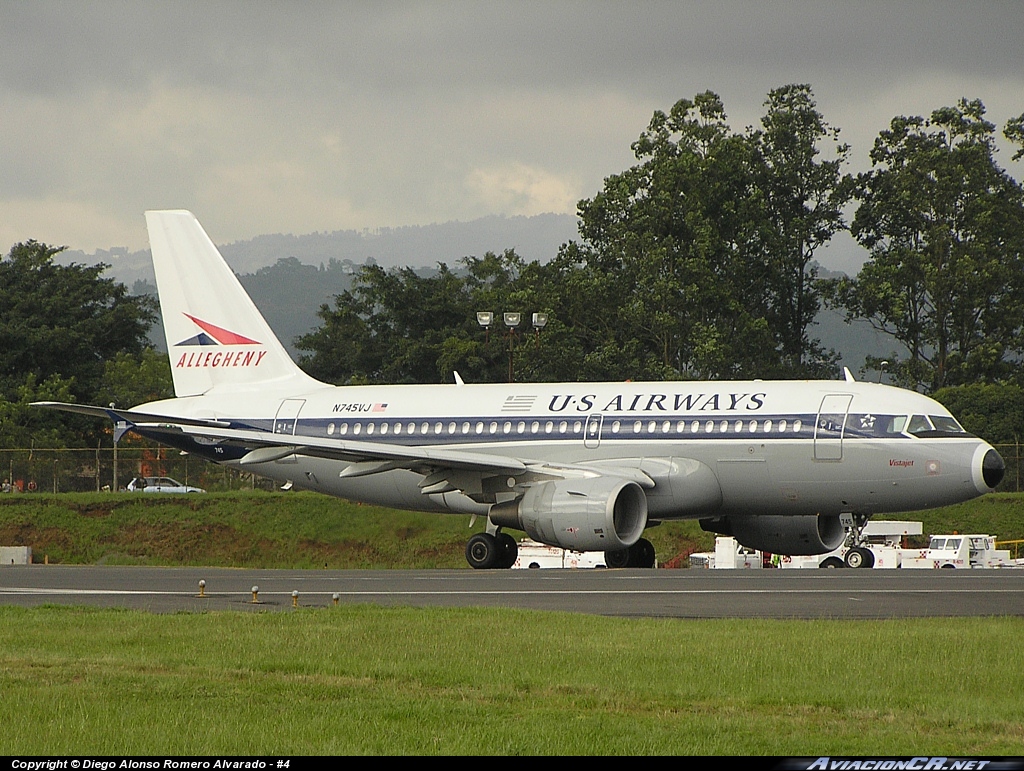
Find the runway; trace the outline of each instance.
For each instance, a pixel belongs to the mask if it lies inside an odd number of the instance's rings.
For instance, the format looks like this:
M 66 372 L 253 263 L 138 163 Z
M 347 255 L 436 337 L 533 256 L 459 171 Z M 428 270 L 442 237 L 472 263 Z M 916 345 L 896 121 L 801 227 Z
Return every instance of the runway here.
M 162 613 L 216 611 L 258 612 L 331 607 L 335 602 L 385 605 L 506 607 L 632 617 L 822 619 L 878 619 L 922 617 L 1024 616 L 1024 570 L 963 571 L 825 570 L 789 571 L 601 570 L 472 571 L 468 570 L 358 571 L 268 570 L 35 565 L 0 567 L 0 604 L 30 607 L 49 604 L 131 608 Z M 205 581 L 204 596 L 200 596 L 199 580 Z M 255 603 L 251 589 L 258 587 Z

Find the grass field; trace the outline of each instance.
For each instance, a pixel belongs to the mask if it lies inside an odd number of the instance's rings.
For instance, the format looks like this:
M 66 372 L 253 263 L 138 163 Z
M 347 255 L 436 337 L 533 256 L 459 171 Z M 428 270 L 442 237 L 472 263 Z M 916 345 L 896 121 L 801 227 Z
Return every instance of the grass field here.
M 185 496 L 99 493 L 48 495 L 42 494 L 0 495 L 0 545 L 31 545 L 37 561 L 47 557 L 55 563 L 220 566 L 276 568 L 467 568 L 463 549 L 471 532 L 468 516 L 413 513 L 359 505 L 310 493 L 270 493 L 258 491 Z M 951 507 L 901 516 L 924 521 L 924 533 L 963 532 L 995 533 L 1002 539 L 1024 539 L 1024 494 L 999 494 Z M 661 564 L 684 565 L 690 551 L 712 549 L 715 537 L 702 531 L 694 520 L 651 528 L 645 534 L 655 545 Z M 478 520 L 475 530 L 482 530 L 484 522 Z
M 423 609 L 346 606 L 286 613 L 214 613 L 164 615 L 76 608 L 0 609 L 0 754 L 515 754 L 1024 755 L 1024 618 L 916 619 L 872 622 L 622 619 L 496 609 Z M 354 505 L 313 494 L 254 493 L 172 497 L 99 494 L 0 496 L 0 543 L 29 545 L 55 562 L 266 567 L 463 567 L 468 518 L 405 513 Z M 924 520 L 926 532 L 993 532 L 1005 539 L 1024 537 L 1024 495 L 996 495 L 963 505 L 904 517 Z M 713 543 L 693 522 L 666 525 L 648 531 L 663 561 Z
M 312 493 L 270 493 L 257 491 L 195 495 L 152 495 L 120 493 L 30 494 L 0 496 L 0 545 L 30 545 L 38 562 L 47 557 L 52 563 L 216 566 L 262 568 L 468 568 L 463 547 L 472 533 L 485 527 L 481 518 L 471 530 L 469 516 L 406 512 L 352 503 Z M 692 521 L 653 528 L 648 532 L 663 561 L 714 541 Z
M 294 613 L 150 615 L 126 611 L 0 608 L 0 754 L 518 754 L 1023 755 L 1024 742 L 1024 620 L 999 618 L 854 622 L 621 619 L 493 609 L 421 609 L 346 606 Z

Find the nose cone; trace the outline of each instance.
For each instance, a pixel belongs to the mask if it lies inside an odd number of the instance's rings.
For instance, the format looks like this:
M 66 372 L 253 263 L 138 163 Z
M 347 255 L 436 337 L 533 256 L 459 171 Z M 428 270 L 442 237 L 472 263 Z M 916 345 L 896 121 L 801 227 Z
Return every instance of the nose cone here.
M 1004 477 L 1005 469 L 1005 462 L 995 449 L 989 449 L 985 454 L 982 461 L 982 477 L 988 488 L 993 489 L 997 487 Z

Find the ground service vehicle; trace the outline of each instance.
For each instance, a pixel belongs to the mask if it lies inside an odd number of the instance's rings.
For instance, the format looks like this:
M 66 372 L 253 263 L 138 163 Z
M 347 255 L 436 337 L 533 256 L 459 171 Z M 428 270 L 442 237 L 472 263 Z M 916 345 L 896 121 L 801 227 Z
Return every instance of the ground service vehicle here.
M 577 569 L 582 568 L 606 568 L 603 552 L 581 552 L 548 545 L 528 539 L 522 539 L 518 545 L 518 556 L 512 567 L 516 569 L 561 568 Z
M 692 553 L 689 558 L 690 568 L 723 569 L 761 569 L 763 565 L 763 557 L 762 552 L 739 544 L 734 537 L 720 536 L 716 537 L 715 552 Z
M 1015 566 L 1008 550 L 996 550 L 995 545 L 995 536 L 983 534 L 953 534 L 949 535 L 932 535 L 928 549 L 917 550 L 916 556 L 903 558 L 902 567 L 908 569 L 977 569 L 1011 567 Z

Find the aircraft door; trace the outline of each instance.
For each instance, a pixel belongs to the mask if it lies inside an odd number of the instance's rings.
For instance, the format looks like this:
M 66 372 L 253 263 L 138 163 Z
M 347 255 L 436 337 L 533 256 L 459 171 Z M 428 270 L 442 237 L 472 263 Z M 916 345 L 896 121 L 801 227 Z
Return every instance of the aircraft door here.
M 584 444 L 587 449 L 596 449 L 600 444 L 600 440 L 603 423 L 603 415 L 598 413 L 589 414 L 584 431 Z
M 291 435 L 295 434 L 298 416 L 305 402 L 303 399 L 287 399 L 282 401 L 275 417 L 273 430 L 275 434 L 287 434 Z
M 819 410 L 815 426 L 814 441 L 814 460 L 839 461 L 843 459 L 843 438 L 848 411 L 853 398 L 852 394 L 829 394 L 823 397 Z

